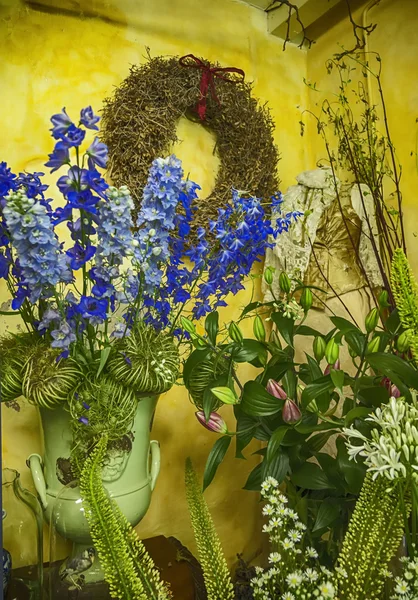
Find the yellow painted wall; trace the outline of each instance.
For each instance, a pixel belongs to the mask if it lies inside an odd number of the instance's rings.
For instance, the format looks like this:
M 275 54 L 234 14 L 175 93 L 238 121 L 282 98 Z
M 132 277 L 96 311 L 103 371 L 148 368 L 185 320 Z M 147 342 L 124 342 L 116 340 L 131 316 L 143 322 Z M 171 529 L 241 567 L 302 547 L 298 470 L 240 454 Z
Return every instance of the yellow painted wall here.
M 417 67 L 418 61 L 418 16 L 416 0 L 381 0 L 381 2 L 369 11 L 368 22 L 377 24 L 376 30 L 369 36 L 369 51 L 380 53 L 382 60 L 382 80 L 391 132 L 398 160 L 403 169 L 401 184 L 403 194 L 405 227 L 409 257 L 415 272 L 418 273 L 418 256 L 416 252 L 416 237 L 418 230 L 418 200 L 416 191 L 418 182 L 416 156 L 410 154 L 417 149 L 418 87 Z M 332 100 L 332 93 L 338 93 L 336 74 L 327 75 L 325 63 L 328 58 L 340 51 L 342 46 L 348 49 L 353 47 L 353 35 L 350 23 L 345 19 L 321 37 L 308 53 L 308 81 L 315 83 L 319 93 L 310 91 L 310 107 L 316 112 L 325 97 Z M 312 163 L 325 157 L 324 147 L 311 120 L 307 133 L 312 150 Z M 363 8 L 355 13 L 356 22 L 362 23 Z M 377 103 L 378 99 L 377 90 L 373 88 L 372 100 Z M 370 64 L 373 68 L 376 64 L 374 57 L 370 55 Z
M 144 62 L 145 46 L 155 55 L 195 53 L 228 66 L 237 66 L 245 70 L 247 78 L 255 82 L 254 93 L 263 101 L 269 102 L 276 125 L 275 139 L 282 154 L 280 172 L 283 190 L 293 182 L 295 174 L 311 165 L 307 159 L 306 142 L 298 136 L 299 106 L 306 106 L 307 92 L 301 81 L 306 74 L 306 54 L 290 46 L 284 54 L 280 41 L 268 35 L 265 14 L 236 0 L 94 0 L 83 2 L 86 8 L 105 12 L 105 19 L 32 9 L 18 0 L 0 0 L 0 51 L 1 115 L 0 160 L 6 160 L 13 170 L 40 170 L 53 144 L 48 132 L 50 115 L 66 106 L 70 115 L 76 115 L 81 107 L 91 104 L 95 110 L 100 109 L 102 101 L 128 75 L 129 65 Z M 196 425 L 193 408 L 182 388 L 176 387 L 159 402 L 152 436 L 161 442 L 162 469 L 150 510 L 137 530 L 143 538 L 160 534 L 173 535 L 194 550 L 185 501 L 183 479 L 184 459 L 190 455 L 201 473 L 208 453 L 217 436 Z M 229 561 L 233 562 L 236 552 L 251 554 L 261 541 L 258 501 L 256 494 L 241 490 L 256 460 L 236 462 L 231 452 L 229 459 L 222 465 L 215 482 L 208 490 L 207 497 Z M 3 408 L 3 466 L 18 469 L 26 486 L 31 486 L 25 458 L 42 447 L 35 408 L 23 404 L 20 414 Z M 205 194 L 213 185 L 216 162 L 212 155 L 213 138 L 195 124 L 182 122 L 179 127 L 180 136 L 185 141 L 175 149 L 184 161 L 185 170 L 202 185 Z M 250 293 L 244 292 L 234 299 L 223 317 L 230 320 L 247 300 Z M 79 6 L 79 2 L 61 0 L 61 6 Z M 0 287 L 0 303 L 8 298 L 4 289 Z M 6 321 L 9 327 L 14 328 L 18 321 Z M 3 318 L 1 331 L 8 326 Z M 52 183 L 56 180 L 54 176 L 47 179 Z

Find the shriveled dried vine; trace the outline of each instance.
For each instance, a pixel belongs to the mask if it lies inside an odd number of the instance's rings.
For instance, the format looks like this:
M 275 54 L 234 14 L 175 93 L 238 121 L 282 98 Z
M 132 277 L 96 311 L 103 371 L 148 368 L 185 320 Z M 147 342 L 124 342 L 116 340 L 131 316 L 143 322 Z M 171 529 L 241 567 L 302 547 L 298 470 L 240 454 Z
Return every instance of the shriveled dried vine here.
M 172 145 L 177 141 L 176 127 L 180 118 L 185 116 L 200 122 L 194 112 L 194 108 L 200 96 L 199 89 L 201 70 L 181 67 L 178 57 L 148 57 L 147 62 L 140 66 L 133 66 L 129 75 L 116 90 L 113 96 L 105 100 L 102 123 L 102 136 L 109 149 L 109 176 L 116 185 L 127 185 L 132 192 L 137 209 L 141 201 L 142 190 L 146 182 L 150 165 L 156 157 L 168 154 Z M 206 120 L 200 123 L 214 133 L 216 140 L 215 150 L 219 156 L 220 164 L 213 191 L 207 199 L 200 199 L 197 208 L 194 227 L 206 225 L 230 199 L 232 186 L 255 196 L 268 199 L 278 188 L 279 182 L 277 173 L 278 151 L 273 140 L 274 124 L 266 104 L 260 104 L 252 95 L 252 84 L 247 82 L 231 83 L 218 78 L 215 83 L 219 104 L 208 94 Z M 201 59 L 205 64 L 209 64 L 207 60 Z

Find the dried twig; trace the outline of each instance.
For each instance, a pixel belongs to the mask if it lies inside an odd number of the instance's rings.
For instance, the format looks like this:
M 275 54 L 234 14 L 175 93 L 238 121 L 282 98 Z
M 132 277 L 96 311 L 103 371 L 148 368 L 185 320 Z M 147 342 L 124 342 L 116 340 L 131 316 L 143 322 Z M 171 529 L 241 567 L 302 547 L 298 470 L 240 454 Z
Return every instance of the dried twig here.
M 353 33 L 355 38 L 355 45 L 349 50 L 344 50 L 340 53 L 335 54 L 335 58 L 337 61 L 342 59 L 345 56 L 354 54 L 364 49 L 366 44 L 366 35 L 370 35 L 375 29 L 377 25 L 376 24 L 372 24 L 364 26 L 356 23 L 353 17 L 350 5 L 350 0 L 345 0 L 347 8 L 349 18 L 353 29 Z
M 306 29 L 301 19 L 298 6 L 292 3 L 288 0 L 273 0 L 270 5 L 266 8 L 266 12 L 270 12 L 278 9 L 285 6 L 288 8 L 288 16 L 286 20 L 286 25 L 287 27 L 283 45 L 283 50 L 285 50 L 288 42 L 291 42 L 290 36 L 290 32 L 292 17 L 294 15 L 296 20 L 300 26 L 303 36 L 301 41 L 298 47 L 302 48 L 306 45 L 310 48 L 315 41 L 311 39 L 306 35 Z

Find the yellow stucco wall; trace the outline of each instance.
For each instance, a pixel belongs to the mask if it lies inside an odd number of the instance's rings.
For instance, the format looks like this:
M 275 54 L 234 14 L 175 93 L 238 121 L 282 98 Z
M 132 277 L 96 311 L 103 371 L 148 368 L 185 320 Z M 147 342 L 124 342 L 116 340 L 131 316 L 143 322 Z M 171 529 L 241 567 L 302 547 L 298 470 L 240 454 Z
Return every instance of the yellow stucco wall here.
M 293 182 L 294 175 L 310 165 L 307 159 L 306 142 L 298 136 L 299 106 L 306 106 L 307 92 L 301 81 L 306 74 L 306 53 L 290 46 L 284 54 L 280 41 L 267 34 L 266 19 L 262 12 L 234 0 L 120 0 L 83 2 L 87 8 L 105 10 L 106 18 L 78 17 L 65 12 L 35 10 L 16 0 L 0 0 L 0 55 L 1 115 L 0 160 L 6 160 L 14 171 L 40 170 L 53 144 L 48 132 L 50 115 L 66 106 L 70 115 L 76 115 L 81 107 L 91 104 L 96 109 L 128 73 L 129 65 L 143 62 L 147 45 L 153 55 L 194 53 L 222 63 L 243 68 L 248 79 L 255 81 L 254 93 L 263 101 L 269 101 L 276 124 L 275 139 L 282 153 L 280 168 L 283 189 Z M 152 436 L 161 442 L 162 469 L 150 510 L 137 530 L 143 538 L 160 534 L 175 536 L 194 550 L 185 501 L 183 471 L 185 458 L 191 455 L 200 473 L 216 436 L 197 425 L 192 407 L 183 389 L 177 386 L 159 402 Z M 258 499 L 255 494 L 240 490 L 256 460 L 236 462 L 231 453 L 206 495 L 229 561 L 233 562 L 236 552 L 252 553 L 260 541 Z M 3 408 L 3 466 L 18 469 L 22 474 L 23 483 L 30 487 L 31 483 L 25 460 L 30 453 L 40 451 L 41 445 L 36 409 L 23 404 L 20 414 Z M 179 126 L 179 135 L 185 141 L 175 149 L 184 162 L 185 170 L 208 192 L 213 184 L 216 161 L 212 156 L 213 140 L 200 126 L 183 121 Z M 223 317 L 230 319 L 247 300 L 250 294 L 244 292 L 232 300 Z M 17 321 L 6 321 L 3 317 L 0 330 L 16 326 Z M 0 290 L 0 303 L 8 298 L 3 286 Z M 61 6 L 72 6 L 80 4 L 63 0 Z M 56 180 L 54 176 L 47 179 L 51 184 Z
M 382 80 L 390 128 L 398 160 L 402 167 L 401 187 L 403 195 L 405 228 L 409 257 L 415 272 L 418 273 L 418 256 L 414 249 L 416 245 L 418 206 L 416 189 L 418 181 L 416 156 L 410 154 L 416 152 L 417 146 L 418 90 L 417 64 L 418 60 L 418 16 L 416 0 L 382 0 L 368 12 L 368 22 L 378 25 L 369 38 L 369 48 L 371 52 L 378 52 L 382 59 Z M 341 46 L 348 49 L 353 47 L 353 36 L 351 24 L 345 19 L 321 37 L 308 53 L 308 79 L 320 92 L 310 91 L 310 106 L 315 112 L 326 96 L 330 101 L 334 95 L 338 93 L 336 74 L 328 75 L 325 66 L 326 60 L 341 50 Z M 307 135 L 312 151 L 313 163 L 326 156 L 322 141 L 316 133 L 314 122 L 307 117 L 308 126 Z M 356 11 L 355 18 L 358 23 L 362 23 L 363 8 Z M 372 102 L 378 103 L 377 90 L 373 87 Z M 370 54 L 370 65 L 374 68 L 376 64 L 375 58 Z M 357 79 L 353 73 L 353 88 Z

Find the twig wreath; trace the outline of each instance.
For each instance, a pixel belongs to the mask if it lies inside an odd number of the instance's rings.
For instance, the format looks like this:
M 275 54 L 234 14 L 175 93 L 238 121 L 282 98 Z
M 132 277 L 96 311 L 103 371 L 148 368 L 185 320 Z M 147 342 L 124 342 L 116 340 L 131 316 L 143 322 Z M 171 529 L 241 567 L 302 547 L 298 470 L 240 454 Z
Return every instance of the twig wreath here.
M 206 60 L 187 55 L 186 57 L 148 57 L 148 61 L 140 66 L 132 66 L 129 75 L 116 90 L 113 97 L 105 99 L 102 123 L 102 136 L 109 149 L 108 173 L 115 185 L 128 185 L 137 209 L 140 205 L 142 190 L 146 183 L 150 165 L 156 157 L 168 154 L 172 145 L 177 141 L 176 128 L 179 119 L 184 116 L 199 122 L 216 136 L 215 150 L 220 158 L 220 166 L 216 177 L 214 189 L 206 199 L 199 199 L 194 223 L 194 227 L 207 224 L 209 219 L 216 217 L 218 208 L 225 206 L 230 199 L 232 187 L 267 200 L 277 191 L 279 183 L 277 172 L 278 152 L 273 140 L 274 124 L 267 104 L 261 104 L 251 95 L 252 84 L 244 81 L 244 72 L 235 68 L 222 68 L 219 64 L 212 65 Z

